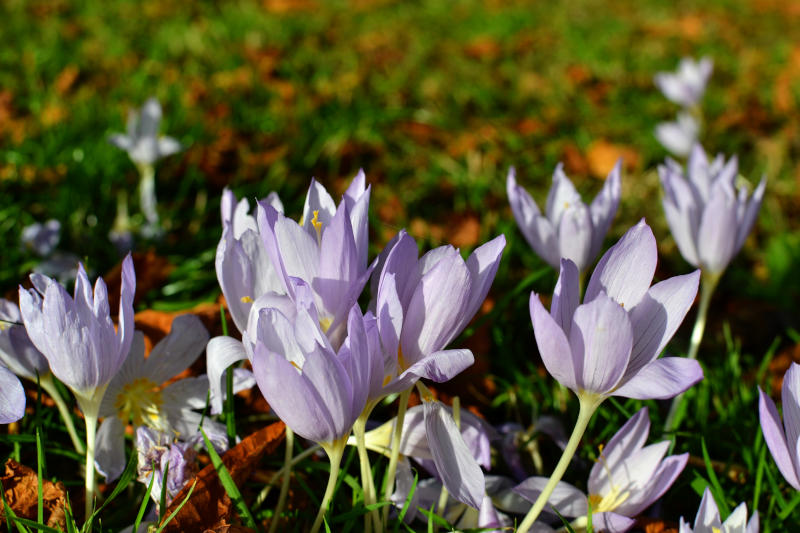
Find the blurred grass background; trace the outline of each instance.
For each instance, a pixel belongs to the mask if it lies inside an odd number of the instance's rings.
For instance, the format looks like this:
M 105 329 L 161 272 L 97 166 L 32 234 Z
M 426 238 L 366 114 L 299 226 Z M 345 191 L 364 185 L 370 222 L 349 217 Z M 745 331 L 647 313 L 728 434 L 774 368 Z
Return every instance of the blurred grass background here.
M 657 122 L 673 119 L 677 110 L 652 84 L 655 72 L 674 69 L 682 56 L 710 56 L 715 66 L 703 104 L 706 123 L 701 137 L 708 152 L 738 153 L 741 173 L 753 183 L 764 173 L 770 180 L 757 227 L 718 288 L 701 358 L 711 378 L 696 393 L 702 408 L 686 428 L 712 435 L 739 423 L 741 437 L 707 443 L 716 460 L 756 468 L 756 452 L 741 449 L 757 434 L 754 385 L 779 379 L 791 359 L 800 360 L 790 334 L 798 322 L 800 243 L 797 182 L 800 177 L 800 5 L 779 0 L 719 0 L 710 2 L 490 1 L 431 2 L 363 0 L 243 0 L 228 2 L 151 1 L 85 2 L 8 0 L 0 5 L 0 180 L 0 290 L 11 297 L 37 259 L 19 244 L 22 226 L 55 217 L 63 224 L 60 249 L 78 254 L 96 274 L 108 271 L 120 258 L 107 237 L 116 214 L 116 195 L 127 190 L 135 215 L 137 173 L 126 154 L 107 143 L 108 134 L 124 131 L 127 112 L 155 95 L 165 110 L 160 133 L 178 138 L 187 148 L 157 166 L 158 209 L 167 231 L 162 241 L 137 240 L 136 250 L 152 250 L 173 266 L 165 282 L 151 289 L 139 307 L 181 307 L 218 298 L 213 256 L 220 235 L 219 198 L 225 185 L 251 200 L 278 190 L 290 214 L 299 214 L 309 178 L 315 176 L 338 196 L 360 167 L 373 187 L 371 217 L 373 254 L 403 226 L 428 247 L 450 242 L 466 250 L 501 232 L 510 240 L 490 301 L 501 303 L 479 346 L 506 393 L 537 403 L 533 339 L 527 313 L 527 290 L 552 291 L 555 273 L 523 283 L 527 275 L 543 267 L 517 231 L 505 194 L 505 172 L 514 164 L 520 180 L 543 205 L 553 168 L 560 160 L 580 191 L 593 196 L 618 156 L 624 158 L 623 200 L 608 243 L 644 215 L 655 230 L 661 254 L 658 278 L 688 271 L 665 225 L 655 167 L 667 154 L 652 135 Z M 751 491 L 731 480 L 728 495 L 755 503 Z M 689 326 L 683 326 L 675 343 L 679 352 L 686 344 Z M 698 455 L 700 434 L 688 446 Z M 519 298 L 502 299 L 516 287 Z M 693 499 L 684 515 L 693 517 Z

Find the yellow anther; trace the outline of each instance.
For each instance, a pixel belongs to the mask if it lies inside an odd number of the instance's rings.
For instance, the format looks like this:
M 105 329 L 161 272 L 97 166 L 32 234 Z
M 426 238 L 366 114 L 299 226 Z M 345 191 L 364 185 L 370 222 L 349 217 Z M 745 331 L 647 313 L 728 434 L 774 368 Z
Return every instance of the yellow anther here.
M 311 221 L 312 226 L 313 226 L 317 233 L 318 239 L 321 239 L 322 222 L 319 219 L 319 211 L 314 209 L 313 213 L 313 217 Z
M 161 409 L 163 403 L 162 396 L 157 384 L 146 378 L 138 378 L 124 386 L 115 399 L 114 406 L 119 417 L 125 422 L 131 421 L 134 426 L 145 425 L 154 429 L 163 431 L 167 429 L 166 422 Z
M 398 362 L 399 372 L 397 373 L 401 373 L 404 371 L 408 368 L 408 366 L 404 358 L 401 345 L 398 348 Z
M 323 332 L 324 333 L 328 333 L 327 332 L 332 324 L 332 318 L 328 317 L 324 318 L 321 318 L 319 321 L 320 326 Z
M 386 375 L 383 381 L 382 387 L 384 387 L 389 384 L 390 380 L 391 382 L 392 376 L 390 375 Z
M 289 361 L 291 362 L 289 363 L 297 369 L 301 371 L 302 371 L 302 369 L 298 364 L 293 361 Z
M 248 296 L 244 296 L 240 299 L 242 303 L 253 303 L 254 301 L 252 297 Z

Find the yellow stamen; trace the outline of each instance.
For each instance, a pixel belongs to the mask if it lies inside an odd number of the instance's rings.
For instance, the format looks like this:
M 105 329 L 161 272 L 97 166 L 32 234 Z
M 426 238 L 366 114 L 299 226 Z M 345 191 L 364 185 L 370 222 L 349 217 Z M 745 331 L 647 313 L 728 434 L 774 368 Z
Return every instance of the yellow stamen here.
M 323 332 L 324 333 L 328 333 L 327 332 L 332 324 L 332 319 L 328 317 L 324 318 L 320 318 L 319 323 Z
M 401 346 L 399 346 L 398 349 L 398 374 L 401 373 L 407 369 L 408 367 L 403 355 Z
M 302 369 L 298 364 L 293 361 L 289 361 L 291 362 L 289 363 L 297 369 L 301 371 L 302 371 Z
M 114 406 L 118 415 L 124 422 L 131 421 L 134 426 L 145 425 L 160 431 L 166 431 L 167 427 L 161 408 L 163 404 L 162 396 L 157 384 L 146 378 L 138 378 L 124 386 L 115 399 Z
M 319 211 L 314 209 L 313 213 L 313 217 L 311 223 L 314 228 L 317 232 L 318 240 L 321 239 L 322 222 L 319 219 Z
M 252 297 L 248 296 L 244 296 L 240 299 L 242 303 L 253 303 L 254 301 Z

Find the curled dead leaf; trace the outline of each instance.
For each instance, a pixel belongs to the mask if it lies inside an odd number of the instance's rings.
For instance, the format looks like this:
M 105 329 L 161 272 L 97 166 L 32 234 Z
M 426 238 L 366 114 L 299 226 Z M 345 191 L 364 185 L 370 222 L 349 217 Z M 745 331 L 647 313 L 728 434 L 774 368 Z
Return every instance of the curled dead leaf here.
M 5 499 L 12 511 L 19 517 L 33 520 L 37 520 L 38 500 L 38 476 L 34 470 L 17 462 L 12 459 L 8 459 L 5 464 L 5 470 L 1 480 Z M 44 512 L 44 524 L 50 527 L 60 527 L 63 531 L 66 527 L 65 512 L 66 491 L 63 484 L 44 480 L 42 485 Z M 3 512 L 0 516 L 0 524 L 5 524 L 5 515 Z

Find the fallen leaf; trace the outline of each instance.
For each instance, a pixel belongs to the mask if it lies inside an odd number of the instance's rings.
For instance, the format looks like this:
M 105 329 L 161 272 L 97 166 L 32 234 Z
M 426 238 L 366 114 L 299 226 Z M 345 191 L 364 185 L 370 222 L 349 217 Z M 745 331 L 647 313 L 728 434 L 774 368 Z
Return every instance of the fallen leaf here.
M 203 531 L 209 530 L 222 532 L 247 531 L 242 529 L 221 529 L 229 523 L 235 508 L 220 482 L 214 466 L 210 464 L 201 470 L 195 478 L 196 484 L 190 498 L 171 521 L 164 528 L 164 532 Z M 252 473 L 262 456 L 273 452 L 284 439 L 285 426 L 283 422 L 276 422 L 248 436 L 222 456 L 222 460 L 237 486 L 241 487 Z M 171 504 L 161 515 L 168 516 L 177 509 L 185 499 L 194 482 L 189 482 L 173 499 Z
M 593 176 L 601 179 L 605 179 L 618 160 L 622 158 L 625 168 L 632 169 L 637 167 L 639 162 L 639 154 L 633 149 L 629 147 L 617 145 L 601 139 L 593 142 L 589 147 L 587 151 L 587 160 L 590 172 Z
M 448 241 L 454 246 L 458 248 L 466 248 L 475 246 L 478 242 L 480 238 L 480 233 L 481 227 L 480 220 L 475 214 L 467 214 L 465 215 L 458 215 L 454 217 L 453 222 L 449 227 L 448 232 Z
M 8 459 L 5 464 L 5 471 L 1 479 L 6 501 L 16 516 L 32 520 L 37 520 L 38 502 L 38 476 L 34 470 L 17 462 L 12 459 Z M 44 523 L 50 527 L 60 527 L 63 531 L 66 527 L 65 512 L 66 491 L 62 483 L 54 483 L 45 479 L 42 484 Z M 0 518 L 0 524 L 5 523 L 5 513 L 1 513 Z
M 641 527 L 646 533 L 678 533 L 678 529 L 676 524 L 658 519 L 643 517 L 639 517 L 637 520 L 637 525 Z

